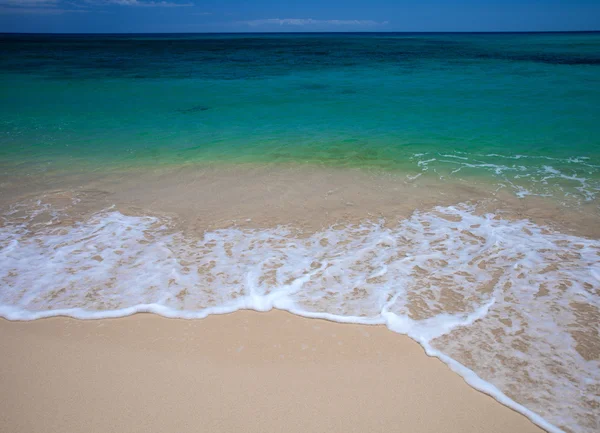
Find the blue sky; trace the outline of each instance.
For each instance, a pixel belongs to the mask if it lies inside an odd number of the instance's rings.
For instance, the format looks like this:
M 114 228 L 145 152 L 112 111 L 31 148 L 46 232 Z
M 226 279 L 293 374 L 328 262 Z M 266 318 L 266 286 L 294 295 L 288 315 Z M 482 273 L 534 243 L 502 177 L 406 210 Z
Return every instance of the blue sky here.
M 78 0 L 0 0 L 0 32 L 244 32 L 343 31 L 535 31 L 600 30 L 600 0 L 452 0 L 304 0 L 300 1 L 280 0 Z

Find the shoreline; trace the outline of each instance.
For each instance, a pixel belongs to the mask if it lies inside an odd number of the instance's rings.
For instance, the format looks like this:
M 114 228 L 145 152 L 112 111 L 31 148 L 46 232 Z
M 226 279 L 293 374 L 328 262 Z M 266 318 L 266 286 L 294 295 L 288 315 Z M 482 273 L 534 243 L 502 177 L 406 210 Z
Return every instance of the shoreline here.
M 58 176 L 40 174 L 15 178 L 5 174 L 0 177 L 0 209 L 6 211 L 13 205 L 47 199 L 50 206 L 69 206 L 75 211 L 69 217 L 74 220 L 87 219 L 91 214 L 113 207 L 128 215 L 152 215 L 173 217 L 179 229 L 197 236 L 208 230 L 233 227 L 248 228 L 267 228 L 289 226 L 312 232 L 336 225 L 383 221 L 390 225 L 409 217 L 416 211 L 428 211 L 437 206 L 452 206 L 468 203 L 477 204 L 480 213 L 500 213 L 511 220 L 525 219 L 563 232 L 600 240 L 600 210 L 597 199 L 571 206 L 557 198 L 538 196 L 517 197 L 513 192 L 498 187 L 489 179 L 478 179 L 476 183 L 458 179 L 440 179 L 430 174 L 413 178 L 402 172 L 296 164 L 223 164 L 193 164 L 146 169 L 138 168 L 105 172 L 77 173 L 64 173 Z
M 472 388 L 438 359 L 428 357 L 417 343 L 407 337 L 393 333 L 384 327 L 336 323 L 323 320 L 302 318 L 282 311 L 267 312 L 239 311 L 232 314 L 213 316 L 200 320 L 168 319 L 149 314 L 138 314 L 125 318 L 84 321 L 62 317 L 28 322 L 0 321 L 0 341 L 10 355 L 0 367 L 0 382 L 12 395 L 0 404 L 0 415 L 12 432 L 71 431 L 86 426 L 88 432 L 103 432 L 115 429 L 130 431 L 164 431 L 168 430 L 247 431 L 369 431 L 393 428 L 419 432 L 474 432 L 543 432 L 525 417 Z
M 16 202 L 3 195 L 4 218 L 0 223 L 6 267 L 3 280 L 11 290 L 0 295 L 4 317 L 33 312 L 66 313 L 89 318 L 114 317 L 116 312 L 161 312 L 171 309 L 190 319 L 210 310 L 223 313 L 250 307 L 259 311 L 294 304 L 310 315 L 349 317 L 363 324 L 389 310 L 396 325 L 389 328 L 432 346 L 437 353 L 465 366 L 469 371 L 456 370 L 467 380 L 473 372 L 485 385 L 472 384 L 536 421 L 535 413 L 556 426 L 571 426 L 578 422 L 553 395 L 553 389 L 566 389 L 582 422 L 593 423 L 593 399 L 579 397 L 581 390 L 592 387 L 584 381 L 595 374 L 587 361 L 596 359 L 598 345 L 593 322 L 599 311 L 585 296 L 597 286 L 593 267 L 597 260 L 600 214 L 579 209 L 569 210 L 540 196 L 520 199 L 505 192 L 469 185 L 420 179 L 409 183 L 400 178 L 350 170 L 333 171 L 312 167 L 247 167 L 231 166 L 128 173 L 113 177 L 78 178 L 46 185 L 32 178 L 46 193 L 34 188 Z M 560 332 L 549 335 L 537 325 L 552 318 Z M 469 325 L 448 333 L 442 330 L 458 322 Z M 562 354 L 549 365 L 544 362 L 552 352 Z M 530 354 L 530 363 L 520 362 L 521 353 Z M 581 300 L 565 307 L 566 296 Z

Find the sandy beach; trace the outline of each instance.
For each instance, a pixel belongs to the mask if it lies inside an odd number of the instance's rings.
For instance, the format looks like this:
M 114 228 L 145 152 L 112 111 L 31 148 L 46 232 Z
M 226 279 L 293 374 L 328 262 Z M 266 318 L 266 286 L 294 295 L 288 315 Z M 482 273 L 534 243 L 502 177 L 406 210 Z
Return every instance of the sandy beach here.
M 212 432 L 497 432 L 600 433 L 600 73 L 600 34 L 566 10 L 531 6 L 515 12 L 509 26 L 524 26 L 521 33 L 499 26 L 506 12 L 478 5 L 467 23 L 478 31 L 406 33 L 420 18 L 385 5 L 307 4 L 293 10 L 243 7 L 176 0 L 29 1 L 0 0 L 1 46 L 0 73 L 0 253 L 0 433 Z M 461 6 L 446 12 L 433 8 L 451 27 L 460 25 Z M 167 24 L 181 11 L 171 34 Z M 582 18 L 600 16 L 584 8 Z M 437 22 L 426 12 L 427 27 Z M 152 16 L 165 28 L 150 26 Z
M 596 308 L 584 299 L 597 284 L 587 267 L 597 262 L 598 212 L 581 208 L 569 210 L 554 201 L 536 197 L 521 199 L 477 185 L 405 178 L 394 174 L 314 168 L 246 165 L 242 167 L 184 167 L 49 179 L 45 186 L 37 180 L 2 183 L 4 251 L 4 284 L 12 289 L 1 293 L 3 317 L 32 322 L 0 321 L 3 358 L 0 386 L 5 390 L 1 422 L 14 432 L 87 431 L 209 431 L 368 431 L 388 429 L 419 432 L 540 431 L 528 419 L 474 389 L 437 358 L 429 358 L 415 341 L 380 326 L 344 325 L 277 312 L 259 313 L 244 311 L 197 320 L 207 313 L 273 308 L 343 317 L 354 323 L 379 323 L 388 310 L 399 327 L 409 317 L 411 336 L 452 357 L 535 413 L 556 417 L 563 428 L 579 421 L 594 426 L 595 385 L 585 383 L 597 358 Z M 536 326 L 554 314 L 559 335 Z M 104 319 L 88 321 L 65 318 L 40 319 L 49 311 L 72 317 Z M 147 314 L 108 320 L 137 311 L 188 319 L 184 321 Z M 454 319 L 466 325 L 448 333 L 443 327 Z M 565 307 L 562 293 L 568 290 L 575 301 Z
M 0 420 L 4 431 L 16 433 L 35 432 L 164 432 L 171 431 L 244 432 L 391 431 L 429 432 L 533 432 L 542 431 L 523 416 L 503 406 L 488 396 L 473 389 L 441 362 L 426 355 L 418 344 L 381 326 L 350 325 L 303 318 L 279 311 L 264 313 L 242 311 L 232 314 L 191 321 L 170 319 L 144 314 L 120 319 L 89 321 L 61 318 L 46 319 L 30 322 L 0 322 L 0 344 L 4 355 L 0 368 L 0 384 L 4 397 L 0 403 Z

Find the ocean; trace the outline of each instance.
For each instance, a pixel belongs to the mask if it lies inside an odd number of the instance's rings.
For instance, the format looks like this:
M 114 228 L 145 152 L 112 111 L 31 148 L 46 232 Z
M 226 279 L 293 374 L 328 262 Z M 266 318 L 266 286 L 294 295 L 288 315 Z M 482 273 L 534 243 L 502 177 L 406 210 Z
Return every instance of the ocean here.
M 411 337 L 473 385 L 550 431 L 595 432 L 600 424 L 600 33 L 462 34 L 332 33 L 326 34 L 78 35 L 0 35 L 0 315 L 11 320 L 29 320 L 58 315 L 86 318 L 118 317 L 142 311 L 190 319 L 247 308 L 262 311 L 277 307 L 303 316 L 386 326 Z

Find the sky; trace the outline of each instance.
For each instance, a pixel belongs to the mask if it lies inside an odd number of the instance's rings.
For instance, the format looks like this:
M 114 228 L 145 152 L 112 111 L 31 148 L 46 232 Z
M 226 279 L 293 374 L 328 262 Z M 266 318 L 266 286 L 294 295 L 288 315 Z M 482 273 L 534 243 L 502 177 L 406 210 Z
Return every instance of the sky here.
M 0 32 L 96 33 L 211 32 L 245 32 L 388 31 L 410 32 L 425 31 L 569 31 L 600 30 L 600 0 L 368 0 L 130 0 L 0 0 Z

